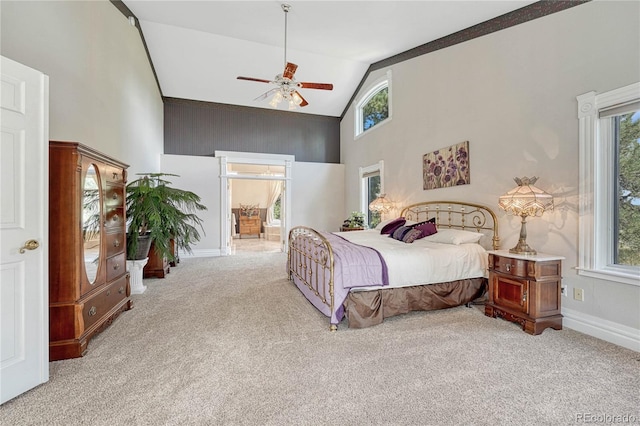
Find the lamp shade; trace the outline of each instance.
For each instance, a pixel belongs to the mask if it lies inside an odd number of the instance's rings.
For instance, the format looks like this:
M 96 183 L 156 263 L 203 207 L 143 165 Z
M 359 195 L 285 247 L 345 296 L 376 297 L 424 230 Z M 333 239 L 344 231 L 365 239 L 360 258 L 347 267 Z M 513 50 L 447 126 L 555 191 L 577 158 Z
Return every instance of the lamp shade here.
M 518 186 L 499 197 L 498 206 L 509 214 L 520 216 L 540 216 L 546 211 L 553 210 L 553 196 L 533 185 L 537 181 L 537 177 L 528 178 L 528 177 L 514 179 Z
M 369 204 L 369 210 L 382 213 L 385 213 L 391 210 L 392 206 L 391 202 L 385 198 L 385 194 L 381 194 Z

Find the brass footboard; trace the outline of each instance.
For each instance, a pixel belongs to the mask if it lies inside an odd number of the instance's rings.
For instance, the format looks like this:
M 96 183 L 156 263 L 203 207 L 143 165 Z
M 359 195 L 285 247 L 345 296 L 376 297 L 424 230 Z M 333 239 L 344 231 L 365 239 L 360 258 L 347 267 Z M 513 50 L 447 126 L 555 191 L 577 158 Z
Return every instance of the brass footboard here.
M 288 272 L 289 278 L 303 284 L 316 296 L 316 300 L 329 308 L 329 314 L 330 322 L 334 309 L 334 257 L 333 250 L 328 240 L 312 228 L 301 226 L 290 229 L 288 247 Z M 337 324 L 330 324 L 330 331 L 337 331 Z

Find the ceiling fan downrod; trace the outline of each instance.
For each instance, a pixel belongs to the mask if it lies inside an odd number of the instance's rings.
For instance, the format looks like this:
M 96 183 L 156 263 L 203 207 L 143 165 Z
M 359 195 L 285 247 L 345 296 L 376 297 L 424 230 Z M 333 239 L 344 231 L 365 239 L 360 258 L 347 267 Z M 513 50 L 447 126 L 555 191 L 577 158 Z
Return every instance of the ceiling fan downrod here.
M 285 14 L 285 24 L 284 45 L 284 63 L 286 69 L 287 59 L 287 24 L 288 18 L 287 20 L 289 10 L 291 9 L 291 5 L 283 3 L 281 7 Z

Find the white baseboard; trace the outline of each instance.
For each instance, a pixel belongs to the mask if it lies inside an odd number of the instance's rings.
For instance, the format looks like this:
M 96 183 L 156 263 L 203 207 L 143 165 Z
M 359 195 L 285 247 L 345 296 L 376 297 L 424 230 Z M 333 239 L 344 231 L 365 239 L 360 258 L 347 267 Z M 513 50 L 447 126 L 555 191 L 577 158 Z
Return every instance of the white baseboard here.
M 182 259 L 190 258 L 209 257 L 217 257 L 222 255 L 221 250 L 217 249 L 194 249 L 191 253 L 180 251 L 178 256 Z
M 635 351 L 640 352 L 640 330 L 609 321 L 566 308 L 562 308 L 563 322 L 563 326 L 597 338 Z

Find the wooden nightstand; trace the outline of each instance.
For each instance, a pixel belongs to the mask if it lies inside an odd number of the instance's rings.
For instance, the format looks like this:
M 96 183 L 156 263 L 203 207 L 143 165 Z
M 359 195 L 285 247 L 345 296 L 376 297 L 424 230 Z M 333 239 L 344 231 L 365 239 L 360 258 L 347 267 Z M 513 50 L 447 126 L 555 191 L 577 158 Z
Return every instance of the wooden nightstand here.
M 364 230 L 364 227 L 348 227 L 342 226 L 340 230 L 341 232 L 358 231 Z
M 548 327 L 558 330 L 562 330 L 561 299 L 561 262 L 565 257 L 544 254 L 530 255 L 523 255 L 513 254 L 506 250 L 489 251 L 489 300 L 485 307 L 485 316 L 498 317 L 520 324 L 525 332 L 535 335 L 539 334 Z

